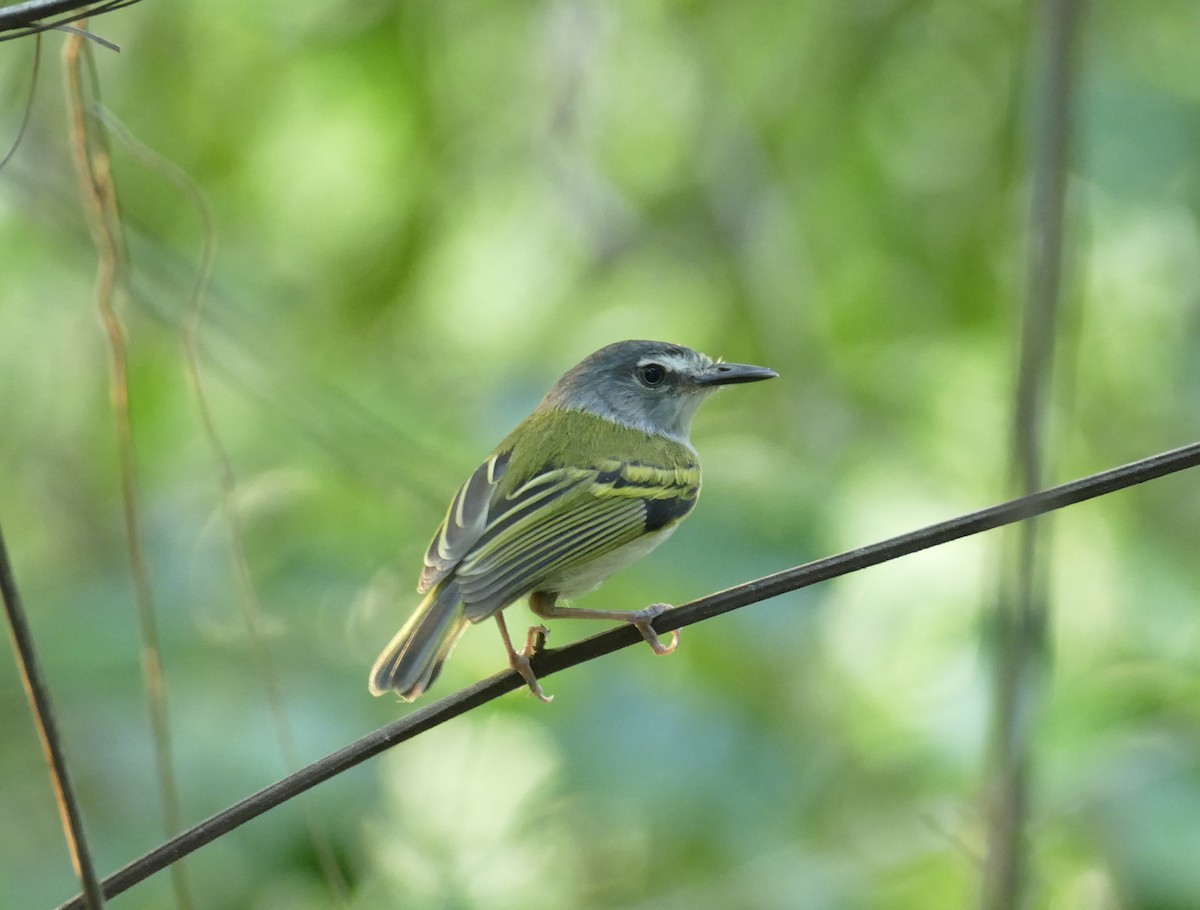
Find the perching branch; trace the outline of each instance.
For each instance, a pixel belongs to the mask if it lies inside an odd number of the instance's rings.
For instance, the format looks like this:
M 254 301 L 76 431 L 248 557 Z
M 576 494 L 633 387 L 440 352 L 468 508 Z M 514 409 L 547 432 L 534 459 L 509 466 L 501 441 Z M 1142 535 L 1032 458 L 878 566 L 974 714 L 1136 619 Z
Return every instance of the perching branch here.
M 665 632 L 701 622 L 744 606 L 955 540 L 1030 518 L 1176 472 L 1200 465 L 1200 446 L 1197 442 L 1014 500 L 742 584 L 701 598 L 664 613 L 652 623 L 658 631 Z M 419 709 L 250 796 L 170 840 L 109 876 L 102 884 L 107 897 L 118 895 L 156 872 L 293 797 L 405 741 L 524 685 L 517 673 L 508 670 Z M 542 651 L 531 662 L 537 677 L 544 677 L 643 641 L 639 631 L 626 624 L 562 648 Z M 57 910 L 85 910 L 81 895 L 61 905 Z

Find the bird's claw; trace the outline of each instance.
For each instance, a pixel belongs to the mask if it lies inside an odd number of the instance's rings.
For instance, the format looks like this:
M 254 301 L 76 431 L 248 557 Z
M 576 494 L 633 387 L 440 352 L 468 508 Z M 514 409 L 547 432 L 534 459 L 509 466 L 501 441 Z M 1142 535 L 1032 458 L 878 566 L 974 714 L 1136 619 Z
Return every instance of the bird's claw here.
M 531 693 L 544 703 L 552 702 L 554 696 L 545 693 L 533 671 L 530 662 L 532 657 L 544 647 L 546 637 L 549 633 L 549 629 L 542 625 L 531 626 L 528 631 L 525 646 L 518 652 L 513 652 L 510 659 L 510 665 L 525 681 Z
M 549 628 L 543 625 L 539 624 L 529 628 L 527 634 L 525 645 L 521 653 L 528 658 L 532 658 L 538 651 L 542 650 L 545 646 L 546 639 L 550 632 Z
M 667 610 L 672 608 L 670 604 L 659 603 L 650 605 L 636 612 L 632 622 L 652 649 L 656 655 L 670 654 L 677 648 L 679 641 L 679 630 L 671 630 L 671 642 L 665 646 L 661 641 L 657 632 L 651 624 L 653 620 Z

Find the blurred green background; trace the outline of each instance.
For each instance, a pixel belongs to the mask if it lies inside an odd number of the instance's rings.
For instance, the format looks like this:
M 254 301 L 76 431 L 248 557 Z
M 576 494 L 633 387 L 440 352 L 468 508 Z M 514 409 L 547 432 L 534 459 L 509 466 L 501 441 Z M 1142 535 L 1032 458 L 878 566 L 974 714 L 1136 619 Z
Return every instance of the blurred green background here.
M 700 414 L 693 434 L 707 471 L 701 506 L 668 544 L 582 601 L 596 607 L 678 601 L 1004 499 L 1016 332 L 1023 284 L 1036 21 L 1029 4 L 811 0 L 807 2 L 285 2 L 181 4 L 150 0 L 91 23 L 122 52 L 95 52 L 102 101 L 131 133 L 189 173 L 214 211 L 220 248 L 200 344 L 214 418 L 233 462 L 246 551 L 299 756 L 308 762 L 413 709 L 366 693 L 366 669 L 411 609 L 422 553 L 452 491 L 566 368 L 600 345 L 626 337 L 662 338 L 779 370 L 780 380 L 722 395 Z M 187 863 L 198 908 L 337 908 L 319 868 L 305 813 L 332 843 L 349 883 L 348 908 L 918 908 L 971 906 L 979 890 L 990 678 L 985 631 L 1001 538 L 989 534 L 693 626 L 669 660 L 633 648 L 547 680 L 552 706 L 515 693 L 346 774 L 205 848 Z M 0 178 L 0 509 L 103 873 L 159 843 L 162 834 L 123 529 L 104 340 L 92 300 L 95 262 L 70 157 L 59 52 L 64 36 L 49 34 L 29 133 Z M 1051 524 L 1053 676 L 1035 721 L 1031 906 L 1050 908 L 1200 907 L 1200 476 L 1183 474 L 1060 513 Z M 1070 194 L 1066 302 L 1049 431 L 1051 481 L 1067 479 L 1200 438 L 1200 4 L 1094 4 L 1079 42 L 1079 117 Z M 213 459 L 187 378 L 179 335 L 204 233 L 187 195 L 114 139 L 114 168 L 130 250 L 132 292 L 119 304 L 129 335 L 136 457 L 185 818 L 194 823 L 286 773 L 240 599 Z M 49 908 L 77 891 L 14 661 L 0 656 L 0 907 Z M 432 694 L 438 698 L 504 666 L 491 624 L 467 635 Z M 35 46 L 29 38 L 2 45 L 0 139 L 15 138 Z M 111 903 L 118 910 L 172 906 L 168 876 L 159 875 Z M 552 645 L 595 632 L 596 624 L 558 622 Z

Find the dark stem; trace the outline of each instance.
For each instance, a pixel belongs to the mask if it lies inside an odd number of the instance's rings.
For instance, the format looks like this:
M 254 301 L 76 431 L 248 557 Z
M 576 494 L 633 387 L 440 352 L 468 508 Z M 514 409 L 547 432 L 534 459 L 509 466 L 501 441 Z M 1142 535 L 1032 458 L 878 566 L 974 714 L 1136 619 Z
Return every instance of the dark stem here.
M 18 38 L 56 28 L 61 25 L 129 6 L 139 0 L 28 0 L 0 8 L 0 41 Z
M 1030 175 L 1030 197 L 1026 283 L 1013 411 L 1010 462 L 1016 492 L 1028 493 L 1041 488 L 1045 474 L 1047 416 L 1060 320 L 1067 185 L 1073 107 L 1074 48 L 1080 0 L 1041 0 L 1038 12 L 1039 68 Z M 1049 573 L 1044 555 L 1049 527 L 1039 520 L 1022 524 L 1009 538 L 995 610 L 995 681 L 987 804 L 987 847 L 980 893 L 981 910 L 1008 910 L 1021 904 L 1029 874 L 1025 834 L 1032 771 L 1030 741 L 1044 683 L 1050 614 L 1048 599 Z
M 39 664 L 2 531 L 0 529 L 0 592 L 4 605 L 19 669 L 32 710 L 35 723 L 47 761 L 59 811 L 72 861 L 83 888 L 83 897 L 76 899 L 76 904 L 94 910 L 103 910 L 104 898 L 84 833 L 80 808 L 68 771 L 61 745 L 48 689 Z
M 1021 498 L 771 575 L 707 596 L 663 613 L 652 624 L 659 633 L 682 628 L 760 601 L 912 553 L 1029 518 L 1200 465 L 1200 441 Z M 105 895 L 117 895 L 192 852 L 286 801 L 390 748 L 524 685 L 517 673 L 508 670 L 419 709 L 250 796 L 170 840 L 104 879 Z M 533 658 L 532 667 L 540 678 L 644 641 L 639 631 L 627 624 L 562 648 L 543 651 Z M 85 906 L 79 896 L 61 905 L 57 910 L 81 910 Z

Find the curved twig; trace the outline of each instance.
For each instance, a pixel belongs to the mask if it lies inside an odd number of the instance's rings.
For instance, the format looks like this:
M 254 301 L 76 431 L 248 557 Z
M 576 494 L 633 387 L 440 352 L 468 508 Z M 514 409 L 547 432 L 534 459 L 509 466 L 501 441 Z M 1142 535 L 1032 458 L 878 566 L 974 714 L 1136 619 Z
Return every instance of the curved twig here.
M 28 128 L 33 110 L 41 61 L 41 39 L 39 34 L 35 40 L 33 61 L 31 71 L 30 85 L 28 91 L 22 116 L 15 139 L 10 147 L 0 160 L 0 172 L 6 167 L 20 146 Z

